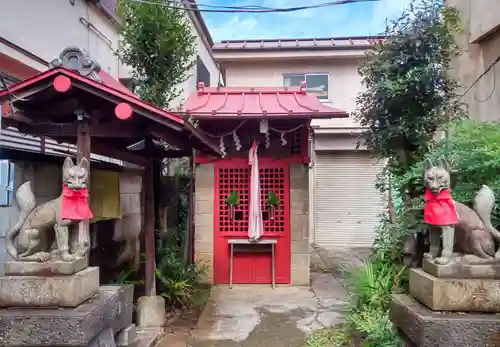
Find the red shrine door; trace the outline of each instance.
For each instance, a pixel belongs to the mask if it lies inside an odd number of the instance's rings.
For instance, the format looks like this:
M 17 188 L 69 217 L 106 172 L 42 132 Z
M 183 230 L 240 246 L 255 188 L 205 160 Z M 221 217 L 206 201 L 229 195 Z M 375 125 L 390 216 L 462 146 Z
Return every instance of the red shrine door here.
M 219 284 L 229 284 L 230 260 L 230 247 L 227 239 L 243 238 L 248 240 L 249 199 L 250 189 L 250 168 L 246 159 L 234 159 L 215 162 L 214 233 L 214 283 Z M 290 222 L 289 177 L 289 166 L 287 162 L 259 158 L 259 173 L 261 189 L 261 205 L 263 214 L 264 228 L 263 239 L 277 239 L 275 258 L 276 283 L 290 284 L 290 259 L 291 255 Z M 248 252 L 243 250 L 234 253 L 233 268 L 233 283 L 270 284 L 272 280 L 272 267 L 270 245 L 254 245 L 246 248 Z M 279 204 L 275 210 L 273 220 L 266 206 L 266 200 L 271 190 L 279 199 Z M 234 207 L 233 219 L 230 215 L 230 206 L 225 202 L 232 190 L 238 192 L 239 204 Z

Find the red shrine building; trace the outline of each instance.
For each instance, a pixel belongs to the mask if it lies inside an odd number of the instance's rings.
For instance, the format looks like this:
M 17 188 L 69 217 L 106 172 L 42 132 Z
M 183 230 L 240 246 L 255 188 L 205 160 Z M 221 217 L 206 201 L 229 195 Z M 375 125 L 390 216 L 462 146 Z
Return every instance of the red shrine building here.
M 198 130 L 218 144 L 224 156 L 220 158 L 196 154 L 195 162 L 194 222 L 195 226 L 194 245 L 195 260 L 202 262 L 209 267 L 207 282 L 215 284 L 231 284 L 235 283 L 308 285 L 310 260 L 309 243 L 309 203 L 310 121 L 314 118 L 347 117 L 347 112 L 324 105 L 313 95 L 307 95 L 305 83 L 298 87 L 226 88 L 205 87 L 200 82 L 198 91 L 189 97 L 186 104 L 186 115 L 196 119 Z

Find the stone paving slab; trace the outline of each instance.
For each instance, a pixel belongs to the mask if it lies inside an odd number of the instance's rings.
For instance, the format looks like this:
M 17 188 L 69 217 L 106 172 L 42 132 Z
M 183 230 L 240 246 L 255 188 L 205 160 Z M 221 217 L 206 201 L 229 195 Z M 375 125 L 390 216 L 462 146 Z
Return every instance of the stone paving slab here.
M 201 316 L 197 326 L 192 332 L 188 346 L 195 347 L 207 347 L 211 346 L 224 347 L 298 346 L 304 343 L 308 333 L 317 329 L 334 326 L 341 323 L 347 293 L 340 283 L 329 274 L 312 272 L 312 288 L 295 286 L 279 286 L 274 290 L 267 286 L 254 286 L 240 285 L 231 288 L 220 286 L 213 289 L 212 295 Z

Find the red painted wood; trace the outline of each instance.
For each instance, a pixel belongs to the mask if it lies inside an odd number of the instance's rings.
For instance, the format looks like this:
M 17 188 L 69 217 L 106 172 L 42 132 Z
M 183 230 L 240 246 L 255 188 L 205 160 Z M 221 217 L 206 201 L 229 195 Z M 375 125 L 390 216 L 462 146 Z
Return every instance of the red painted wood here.
M 247 159 L 229 159 L 214 162 L 215 175 L 214 216 L 214 279 L 216 284 L 225 284 L 229 282 L 229 260 L 230 250 L 227 240 L 231 238 L 248 238 L 248 213 L 250 172 Z M 290 226 L 289 161 L 260 158 L 259 163 L 261 190 L 261 204 L 263 212 L 268 211 L 265 202 L 270 190 L 279 196 L 280 204 L 276 211 L 274 220 L 264 219 L 264 238 L 277 239 L 276 252 L 276 283 L 290 284 L 290 265 L 291 249 Z M 233 283 L 271 283 L 271 252 L 267 253 L 236 253 L 234 259 Z M 235 209 L 236 220 L 231 220 L 229 207 L 225 201 L 229 193 L 234 190 L 239 192 L 240 204 Z
M 71 87 L 71 79 L 66 76 L 60 75 L 54 78 L 53 85 L 56 91 L 62 93 L 67 92 Z

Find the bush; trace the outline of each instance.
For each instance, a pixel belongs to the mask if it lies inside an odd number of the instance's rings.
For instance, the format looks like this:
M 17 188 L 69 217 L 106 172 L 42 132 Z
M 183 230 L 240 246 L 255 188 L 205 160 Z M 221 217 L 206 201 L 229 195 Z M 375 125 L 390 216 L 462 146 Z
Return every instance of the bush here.
M 169 239 L 165 239 L 158 244 L 156 257 L 157 261 L 156 270 L 156 276 L 158 280 L 158 292 L 165 298 L 167 305 L 181 307 L 189 306 L 200 284 L 200 278 L 206 273 L 207 269 L 203 264 L 197 263 L 188 264 L 184 261 L 180 247 Z
M 414 219 L 418 219 L 418 223 L 415 223 L 415 229 L 420 231 L 425 228 L 421 218 L 417 218 L 422 214 L 424 189 L 422 180 L 424 160 L 428 158 L 435 162 L 442 156 L 446 157 L 452 165 L 451 181 L 454 199 L 470 206 L 475 195 L 483 184 L 489 185 L 497 195 L 500 190 L 500 137 L 500 124 L 493 122 L 479 122 L 467 120 L 457 122 L 450 127 L 451 136 L 449 140 L 443 140 L 419 162 L 414 165 L 402 176 L 397 178 L 397 184 L 401 190 L 411 186 L 415 187 L 415 194 L 411 198 L 410 202 L 414 209 L 405 211 L 407 215 L 412 215 Z M 500 216 L 497 209 L 493 212 L 492 221 L 493 225 L 500 225 Z

